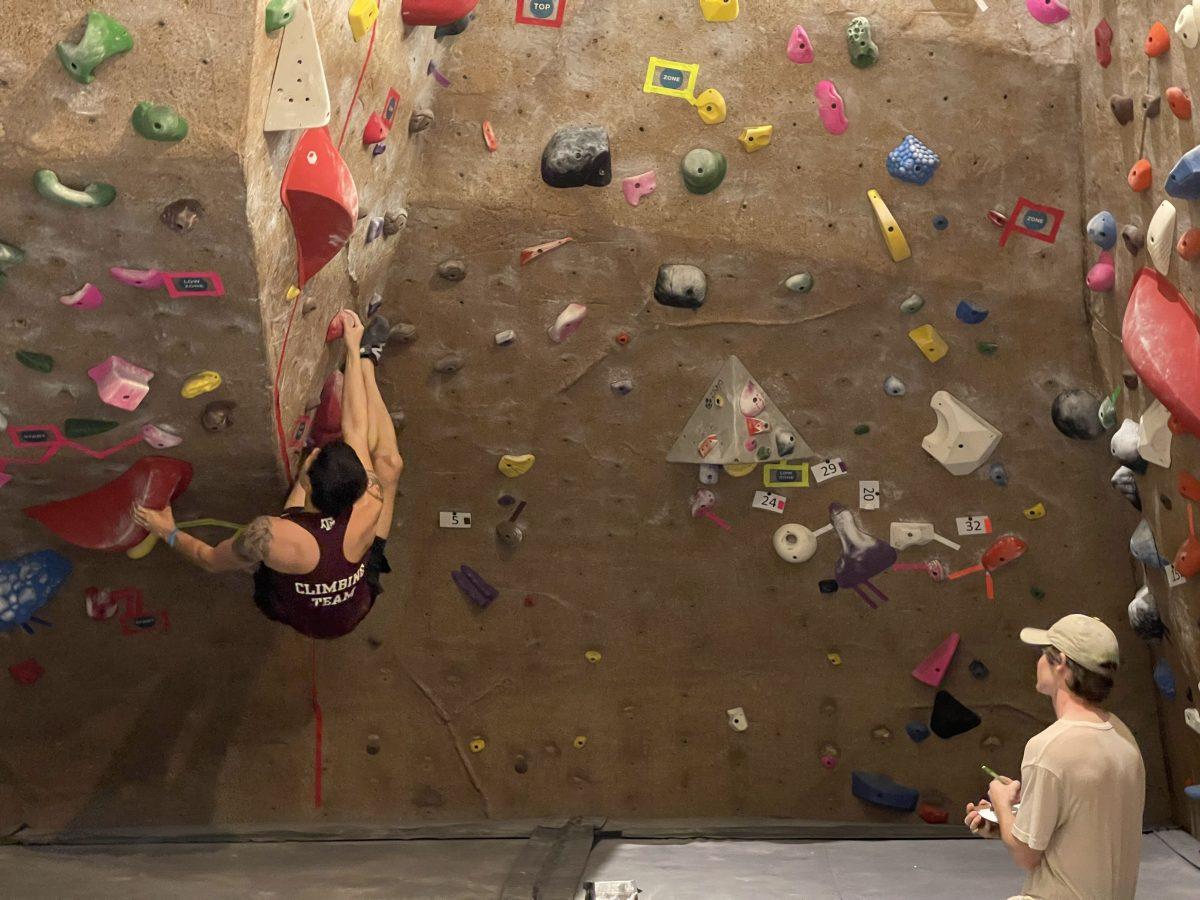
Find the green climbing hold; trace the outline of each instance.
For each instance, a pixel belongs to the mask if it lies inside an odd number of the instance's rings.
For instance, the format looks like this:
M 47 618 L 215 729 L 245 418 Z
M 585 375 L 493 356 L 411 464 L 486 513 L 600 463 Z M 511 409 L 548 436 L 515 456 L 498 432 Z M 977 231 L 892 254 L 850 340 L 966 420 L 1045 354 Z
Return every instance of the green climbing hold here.
M 182 140 L 188 133 L 188 122 L 171 105 L 161 104 L 154 104 L 144 100 L 135 106 L 131 119 L 134 129 L 144 138 L 155 141 L 172 142 Z
M 727 160 L 721 152 L 697 148 L 689 152 L 684 158 L 681 164 L 681 174 L 687 190 L 691 193 L 699 195 L 710 193 L 720 185 L 727 171 Z
M 806 294 L 810 292 L 814 285 L 814 281 L 813 276 L 809 273 L 806 272 L 788 277 L 785 282 L 785 286 L 790 290 L 796 293 L 802 294 Z
M 918 294 L 914 293 L 900 304 L 900 308 L 903 312 L 911 314 L 917 312 L 924 306 L 925 302 L 923 298 Z
M 25 258 L 25 253 L 19 247 L 0 241 L 0 268 L 15 265 L 21 263 Z
M 64 432 L 66 437 L 72 439 L 87 437 L 103 433 L 117 427 L 118 423 L 114 421 L 77 418 L 67 418 L 64 424 Z
M 293 18 L 299 0 L 270 0 L 266 7 L 265 20 L 265 31 L 269 34 L 289 24 Z
M 1046 594 L 1044 590 L 1035 586 L 1030 586 L 1030 595 L 1036 600 L 1042 600 L 1045 598 Z
M 977 342 L 977 348 L 980 353 L 985 356 L 994 356 L 998 350 L 998 344 L 995 342 L 981 340 Z
M 854 430 L 854 434 L 859 436 L 867 434 L 870 432 L 870 426 L 864 423 L 855 426 Z
M 83 85 L 93 82 L 95 68 L 110 57 L 129 51 L 133 46 L 133 41 L 128 31 L 115 19 L 101 12 L 91 11 L 87 15 L 86 29 L 80 41 L 74 45 L 63 42 L 58 43 L 55 49 L 61 63 L 69 76 Z
M 850 58 L 853 65 L 859 68 L 867 68 L 871 66 L 878 60 L 879 54 L 878 47 L 872 40 L 870 23 L 866 17 L 859 16 L 853 19 L 848 26 L 846 32 Z
M 35 173 L 33 181 L 37 191 L 42 196 L 75 208 L 100 208 L 108 205 L 116 198 L 116 189 L 111 185 L 103 182 L 89 183 L 82 191 L 64 186 L 53 171 L 46 169 L 40 169 Z
M 27 367 L 43 373 L 51 373 L 54 363 L 52 356 L 32 351 L 19 350 L 15 355 L 18 362 Z

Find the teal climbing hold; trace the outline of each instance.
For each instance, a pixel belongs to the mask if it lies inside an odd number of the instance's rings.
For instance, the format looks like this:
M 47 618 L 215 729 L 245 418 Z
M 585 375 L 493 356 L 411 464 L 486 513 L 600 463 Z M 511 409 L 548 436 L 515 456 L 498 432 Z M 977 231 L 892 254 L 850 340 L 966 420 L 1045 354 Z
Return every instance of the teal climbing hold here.
M 184 139 L 188 132 L 187 120 L 168 104 L 154 104 L 144 100 L 136 105 L 131 117 L 133 128 L 144 138 L 155 141 L 174 142 Z
M 998 350 L 998 343 L 990 341 L 981 340 L 977 342 L 977 349 L 983 356 L 993 356 Z
M 86 84 L 93 82 L 95 68 L 111 57 L 129 51 L 134 45 L 129 33 L 117 20 L 101 12 L 91 11 L 87 15 L 87 22 L 84 34 L 78 43 L 72 45 L 65 42 L 58 43 L 55 49 L 61 63 L 68 74 L 79 83 Z
M 862 68 L 867 68 L 871 66 L 878 60 L 879 54 L 877 45 L 873 42 L 869 20 L 865 17 L 860 16 L 853 19 L 848 26 L 846 31 L 850 60 L 855 67 Z
M 51 373 L 54 363 L 52 356 L 33 351 L 20 350 L 15 353 L 16 361 L 29 368 L 42 373 Z
M 103 433 L 117 427 L 118 423 L 110 420 L 104 420 L 77 418 L 67 418 L 64 424 L 64 433 L 67 438 L 73 439 L 87 437 Z
M 100 208 L 108 205 L 116 198 L 116 189 L 110 184 L 100 182 L 90 183 L 80 191 L 63 185 L 53 170 L 41 169 L 36 171 L 33 180 L 35 188 L 41 196 L 75 208 Z
M 681 164 L 681 173 L 686 188 L 690 193 L 701 195 L 713 192 L 722 182 L 727 172 L 727 162 L 725 156 L 718 151 L 697 148 L 687 153 Z
M 299 0 L 270 0 L 266 7 L 265 18 L 265 31 L 269 34 L 289 24 L 294 16 Z

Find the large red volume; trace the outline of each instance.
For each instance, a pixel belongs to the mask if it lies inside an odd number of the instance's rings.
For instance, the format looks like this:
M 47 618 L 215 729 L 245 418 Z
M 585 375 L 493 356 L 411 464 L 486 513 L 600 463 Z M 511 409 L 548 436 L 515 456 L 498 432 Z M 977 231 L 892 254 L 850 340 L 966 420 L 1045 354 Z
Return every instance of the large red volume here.
M 351 174 L 323 126 L 306 130 L 293 150 L 282 180 L 281 199 L 290 216 L 297 245 L 298 284 L 300 288 L 333 258 L 349 238 L 357 221 L 358 194 Z
M 420 25 L 428 25 L 439 26 L 448 25 L 464 17 L 476 7 L 478 0 L 402 0 L 402 19 L 405 25 L 413 26 Z
M 1122 332 L 1123 349 L 1137 375 L 1186 430 L 1200 437 L 1200 324 L 1187 298 L 1164 276 L 1152 268 L 1142 268 L 1134 280 L 1124 318 Z
M 88 549 L 124 551 L 140 543 L 149 533 L 133 521 L 131 509 L 132 502 L 154 509 L 165 507 L 186 490 L 192 477 L 192 465 L 187 461 L 161 456 L 148 456 L 140 459 L 114 480 L 95 490 L 68 499 L 26 508 L 24 514 L 40 522 L 62 540 Z

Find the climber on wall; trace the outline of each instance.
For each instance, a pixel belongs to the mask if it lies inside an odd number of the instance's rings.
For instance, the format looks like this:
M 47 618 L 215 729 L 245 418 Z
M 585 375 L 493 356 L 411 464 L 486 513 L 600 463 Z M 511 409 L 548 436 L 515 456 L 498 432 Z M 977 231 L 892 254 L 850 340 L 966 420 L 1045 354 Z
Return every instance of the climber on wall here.
M 390 570 L 384 551 L 391 527 L 398 479 L 403 467 L 391 418 L 378 388 L 374 374 L 388 336 L 388 322 L 377 316 L 366 330 L 356 313 L 346 310 L 340 314 L 346 351 L 342 401 L 342 437 L 309 454 L 279 516 L 258 516 L 242 532 L 214 547 L 176 528 L 170 506 L 157 511 L 134 505 L 135 520 L 197 565 L 212 573 L 257 567 L 254 577 L 254 600 L 268 617 L 315 638 L 336 638 L 350 633 L 367 615 L 381 590 L 380 575 Z

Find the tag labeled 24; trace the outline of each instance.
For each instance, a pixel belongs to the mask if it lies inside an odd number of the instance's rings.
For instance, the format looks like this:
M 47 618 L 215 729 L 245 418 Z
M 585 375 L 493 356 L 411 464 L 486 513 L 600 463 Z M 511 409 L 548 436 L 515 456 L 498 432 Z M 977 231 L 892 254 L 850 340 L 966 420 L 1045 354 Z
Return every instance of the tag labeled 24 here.
M 753 498 L 752 504 L 752 508 L 769 511 L 779 514 L 783 513 L 788 499 L 782 495 L 764 491 L 756 491 Z
M 992 533 L 992 524 L 989 516 L 972 516 L 960 517 L 956 518 L 957 530 L 959 536 L 967 536 L 988 534 Z

